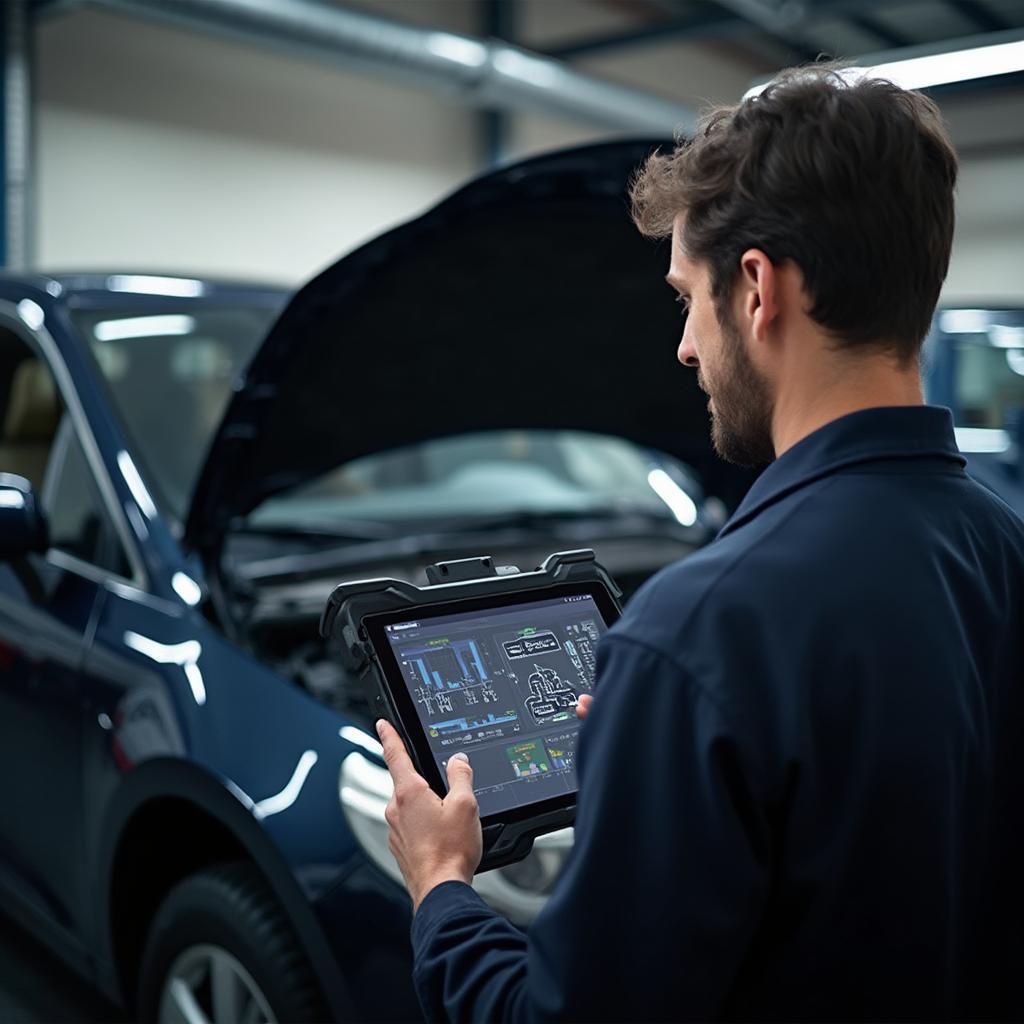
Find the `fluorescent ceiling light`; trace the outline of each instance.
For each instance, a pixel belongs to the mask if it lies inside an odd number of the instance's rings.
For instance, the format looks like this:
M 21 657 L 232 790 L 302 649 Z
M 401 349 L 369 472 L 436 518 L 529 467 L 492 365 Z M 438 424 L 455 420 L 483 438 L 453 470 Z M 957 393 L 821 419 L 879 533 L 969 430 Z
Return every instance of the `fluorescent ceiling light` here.
M 851 84 L 865 77 L 886 79 L 905 89 L 924 89 L 941 85 L 1014 73 L 1024 71 L 1024 40 L 1019 39 L 1005 42 L 977 46 L 949 52 L 928 54 L 883 62 L 862 67 L 855 66 L 842 69 L 838 73 Z M 744 99 L 759 95 L 771 82 L 764 82 L 753 87 L 744 94 Z
M 946 334 L 987 333 L 989 328 L 990 320 L 990 314 L 988 310 L 972 309 L 958 309 L 941 312 L 939 319 L 939 327 Z
M 185 335 L 194 331 L 196 325 L 194 317 L 186 315 L 159 315 L 127 318 L 97 322 L 92 331 L 96 339 L 103 342 L 134 338 Z
M 885 78 L 906 89 L 920 89 L 940 85 L 1024 71 L 1024 39 L 1018 41 L 937 54 L 880 64 L 864 70 L 872 77 Z
M 195 297 L 203 295 L 205 290 L 203 282 L 193 279 L 148 275 L 114 275 L 107 278 L 107 288 L 112 291 L 173 296 L 178 297 Z

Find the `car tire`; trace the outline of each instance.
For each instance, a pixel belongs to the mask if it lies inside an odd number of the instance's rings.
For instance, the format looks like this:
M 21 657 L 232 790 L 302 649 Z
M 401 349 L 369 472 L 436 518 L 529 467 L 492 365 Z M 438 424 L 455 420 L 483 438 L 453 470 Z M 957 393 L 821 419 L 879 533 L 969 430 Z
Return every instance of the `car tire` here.
M 329 1016 L 306 955 L 265 880 L 255 866 L 244 861 L 211 866 L 182 880 L 169 891 L 153 919 L 142 960 L 137 1008 L 142 1021 L 208 1021 L 212 1024 L 246 1024 L 325 1021 Z

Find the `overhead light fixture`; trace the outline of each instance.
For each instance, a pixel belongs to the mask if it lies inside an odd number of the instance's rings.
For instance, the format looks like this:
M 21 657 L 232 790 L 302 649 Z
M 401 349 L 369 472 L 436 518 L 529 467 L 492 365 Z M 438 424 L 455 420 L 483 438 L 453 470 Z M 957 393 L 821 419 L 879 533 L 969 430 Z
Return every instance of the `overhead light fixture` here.
M 895 54 L 862 58 L 865 64 L 841 69 L 838 74 L 851 84 L 864 78 L 876 78 L 888 80 L 905 89 L 924 89 L 947 84 L 1005 75 L 1024 71 L 1024 39 L 1012 38 L 1006 41 L 969 46 L 957 50 L 897 58 Z M 744 99 L 759 95 L 770 83 L 770 79 L 753 87 L 744 94 Z M 890 55 L 895 59 L 883 59 Z

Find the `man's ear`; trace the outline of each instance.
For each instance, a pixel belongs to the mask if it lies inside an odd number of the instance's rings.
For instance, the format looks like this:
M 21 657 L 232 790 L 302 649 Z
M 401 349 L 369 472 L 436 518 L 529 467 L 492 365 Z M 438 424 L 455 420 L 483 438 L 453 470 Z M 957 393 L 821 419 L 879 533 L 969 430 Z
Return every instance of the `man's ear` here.
M 757 341 L 764 341 L 772 325 L 779 315 L 778 277 L 774 266 L 763 250 L 749 249 L 743 253 L 740 259 L 741 278 L 740 289 L 742 304 L 742 315 L 749 325 L 751 336 Z

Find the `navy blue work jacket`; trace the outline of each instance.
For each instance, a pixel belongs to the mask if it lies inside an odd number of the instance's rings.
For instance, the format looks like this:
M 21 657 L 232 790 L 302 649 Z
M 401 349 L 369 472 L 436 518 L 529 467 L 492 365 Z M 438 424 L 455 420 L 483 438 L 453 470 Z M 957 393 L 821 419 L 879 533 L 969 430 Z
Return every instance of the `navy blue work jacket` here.
M 495 913 L 466 885 L 446 882 L 428 894 L 414 920 L 415 983 L 427 1018 L 469 1021 L 729 1019 L 908 1019 L 1024 1017 L 1024 692 L 1024 525 L 1005 504 L 966 475 L 947 410 L 929 407 L 866 409 L 828 424 L 787 451 L 762 474 L 714 543 L 647 581 L 600 646 L 596 696 L 579 741 L 580 786 L 575 848 L 551 900 L 526 934 Z

